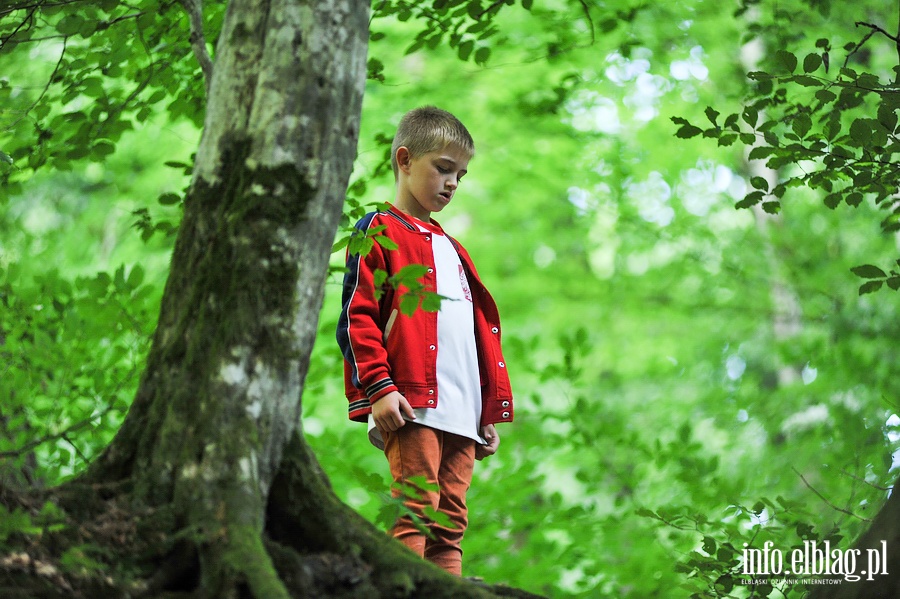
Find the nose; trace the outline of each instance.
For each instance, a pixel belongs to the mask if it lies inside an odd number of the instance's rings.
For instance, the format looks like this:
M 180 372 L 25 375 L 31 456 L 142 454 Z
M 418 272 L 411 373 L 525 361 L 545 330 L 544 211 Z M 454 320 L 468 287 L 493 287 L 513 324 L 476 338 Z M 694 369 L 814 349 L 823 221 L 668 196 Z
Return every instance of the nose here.
M 448 188 L 455 190 L 458 186 L 458 177 L 455 175 L 450 175 L 445 183 Z

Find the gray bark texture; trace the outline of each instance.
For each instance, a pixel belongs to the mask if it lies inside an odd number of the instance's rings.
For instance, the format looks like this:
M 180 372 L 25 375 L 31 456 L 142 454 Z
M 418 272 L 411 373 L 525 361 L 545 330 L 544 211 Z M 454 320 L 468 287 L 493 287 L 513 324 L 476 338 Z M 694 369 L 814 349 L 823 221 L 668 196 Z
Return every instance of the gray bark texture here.
M 219 481 L 239 496 L 264 499 L 286 445 L 299 421 L 302 385 L 321 307 L 327 263 L 355 154 L 366 63 L 368 4 L 360 1 L 235 0 L 230 3 L 219 40 L 203 137 L 199 148 L 148 367 L 134 405 L 119 436 L 90 474 L 99 479 L 153 472 L 136 490 L 152 503 L 168 501 L 182 493 L 191 505 L 209 505 L 213 498 L 196 497 L 199 488 L 215 489 L 216 498 L 223 497 Z

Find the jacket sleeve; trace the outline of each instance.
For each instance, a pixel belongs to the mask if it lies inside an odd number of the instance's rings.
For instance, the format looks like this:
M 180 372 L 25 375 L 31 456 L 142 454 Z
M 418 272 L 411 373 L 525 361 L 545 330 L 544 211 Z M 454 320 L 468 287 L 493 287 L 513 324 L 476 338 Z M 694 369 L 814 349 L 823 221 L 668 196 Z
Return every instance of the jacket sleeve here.
M 384 326 L 382 311 L 382 301 L 389 301 L 392 292 L 386 288 L 380 302 L 376 299 L 375 272 L 381 270 L 390 273 L 385 249 L 376 243 L 365 256 L 350 254 L 348 249 L 342 296 L 342 311 L 338 322 L 337 340 L 345 359 L 353 386 L 362 391 L 371 403 L 397 389 L 391 377 L 390 367 L 384 341 Z M 365 231 L 372 226 L 374 215 L 369 215 L 357 224 L 357 229 Z

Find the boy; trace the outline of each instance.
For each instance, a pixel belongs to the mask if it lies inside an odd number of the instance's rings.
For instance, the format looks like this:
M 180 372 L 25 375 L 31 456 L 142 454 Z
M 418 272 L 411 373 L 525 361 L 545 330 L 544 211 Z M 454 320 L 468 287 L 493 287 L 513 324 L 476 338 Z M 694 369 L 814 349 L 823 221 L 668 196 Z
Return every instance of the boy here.
M 350 419 L 369 423 L 369 439 L 385 452 L 395 484 L 420 476 L 440 488 L 405 504 L 421 518 L 426 504 L 448 516 L 453 527 L 428 524 L 434 538 L 426 538 L 407 515 L 397 520 L 390 533 L 423 558 L 456 575 L 461 575 L 461 540 L 467 524 L 466 492 L 472 477 L 474 461 L 496 453 L 500 440 L 493 424 L 513 420 L 511 386 L 500 348 L 500 325 L 496 304 L 478 277 L 469 254 L 430 217 L 450 203 L 475 149 L 471 136 L 459 120 L 446 111 L 428 106 L 409 111 L 401 120 L 390 151 L 396 186 L 395 202 L 384 211 L 369 213 L 355 226 L 362 231 L 374 230 L 396 243 L 397 249 L 389 250 L 377 243 L 366 256 L 348 254 L 343 293 L 343 307 L 336 335 L 345 359 L 345 383 Z M 376 295 L 375 272 L 381 270 L 391 276 L 412 263 L 426 266 L 425 287 L 443 297 L 438 313 L 417 309 L 411 317 L 400 312 L 401 291 L 386 285 Z

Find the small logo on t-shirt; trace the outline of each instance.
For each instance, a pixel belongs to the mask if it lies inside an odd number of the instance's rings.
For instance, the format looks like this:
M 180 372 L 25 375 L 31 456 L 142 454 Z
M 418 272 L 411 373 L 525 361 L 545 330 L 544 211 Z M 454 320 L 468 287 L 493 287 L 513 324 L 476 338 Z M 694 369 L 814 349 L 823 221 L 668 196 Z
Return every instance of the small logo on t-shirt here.
M 459 270 L 460 282 L 461 286 L 465 299 L 472 303 L 473 300 L 472 295 L 470 289 L 464 269 L 461 263 L 458 266 Z

